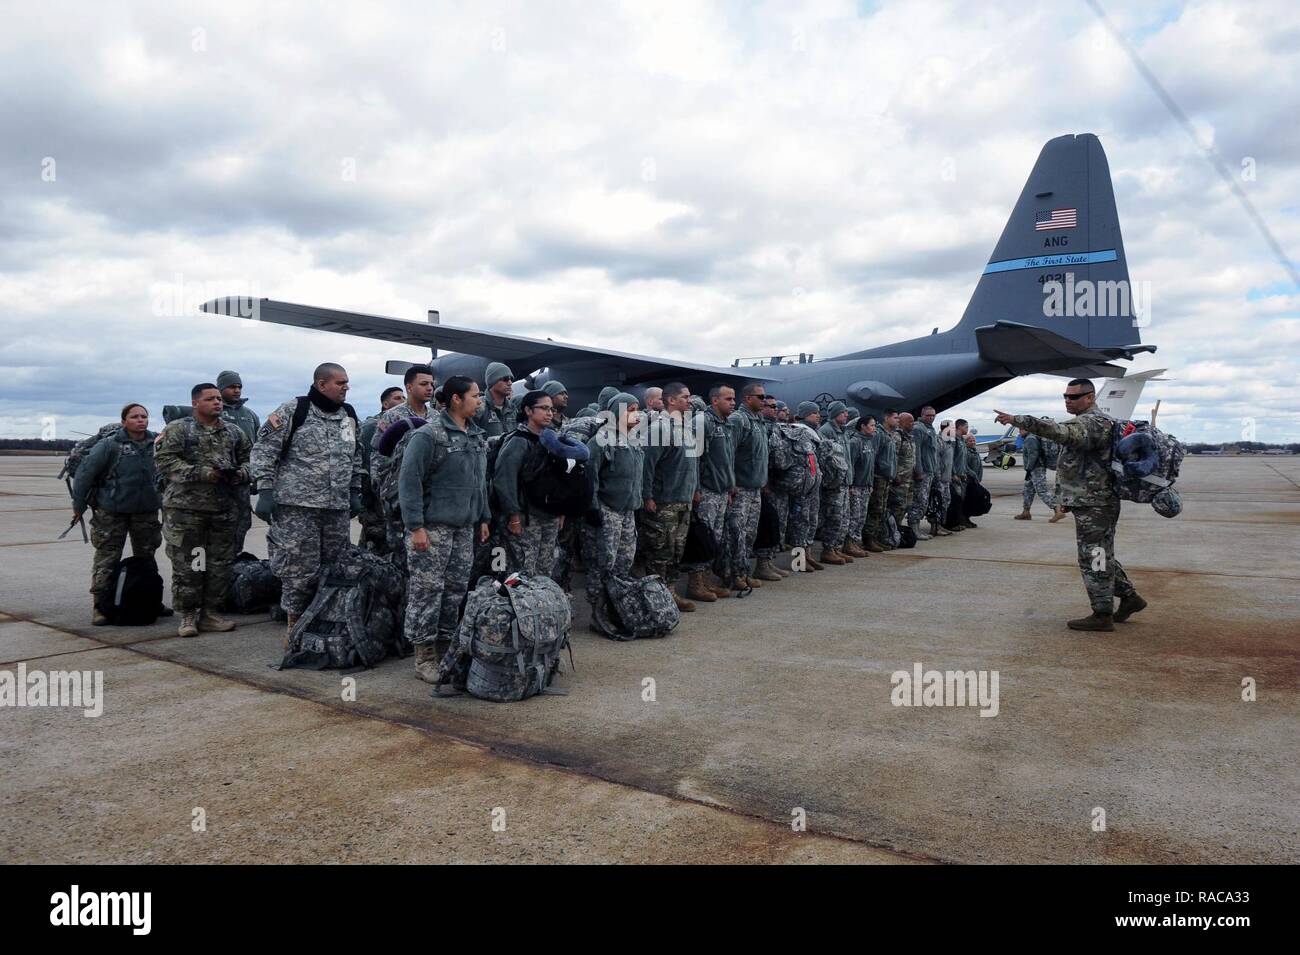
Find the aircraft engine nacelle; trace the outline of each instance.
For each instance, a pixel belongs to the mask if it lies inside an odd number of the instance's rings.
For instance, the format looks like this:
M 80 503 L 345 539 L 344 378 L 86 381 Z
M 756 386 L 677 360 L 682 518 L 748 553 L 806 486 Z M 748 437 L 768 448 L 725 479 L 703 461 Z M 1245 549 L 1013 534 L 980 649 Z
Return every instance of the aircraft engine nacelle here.
M 846 390 L 847 396 L 858 404 L 868 407 L 880 407 L 886 404 L 894 405 L 902 402 L 903 396 L 897 390 L 882 382 L 874 380 L 863 380 L 851 384 Z

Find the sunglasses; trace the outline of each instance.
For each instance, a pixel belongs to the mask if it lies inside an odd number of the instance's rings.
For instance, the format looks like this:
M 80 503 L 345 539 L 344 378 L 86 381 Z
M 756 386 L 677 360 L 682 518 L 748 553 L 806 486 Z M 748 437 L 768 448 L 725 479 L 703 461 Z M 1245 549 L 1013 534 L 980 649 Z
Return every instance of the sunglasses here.
M 1094 394 L 1091 392 L 1087 392 L 1085 393 L 1076 393 L 1078 394 L 1063 393 L 1062 397 L 1067 401 L 1073 400 L 1084 397 L 1090 394 Z

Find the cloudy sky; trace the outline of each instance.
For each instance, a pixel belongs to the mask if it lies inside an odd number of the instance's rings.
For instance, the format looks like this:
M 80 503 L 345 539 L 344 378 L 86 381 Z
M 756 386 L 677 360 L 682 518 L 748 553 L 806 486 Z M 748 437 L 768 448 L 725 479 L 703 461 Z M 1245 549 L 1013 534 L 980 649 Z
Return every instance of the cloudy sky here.
M 1300 8 L 1294 3 L 1103 3 L 1108 15 L 1196 127 L 1193 141 L 1084 3 L 656 3 L 270 4 L 225 0 L 221 3 L 6 4 L 0 43 L 0 436 L 92 431 L 129 398 L 159 409 L 187 399 L 190 384 L 235 367 L 258 413 L 303 390 L 316 362 L 337 359 L 350 369 L 358 410 L 368 411 L 385 384 L 385 358 L 425 359 L 424 350 L 194 314 L 195 301 L 234 292 L 421 320 L 434 307 L 447 322 L 720 364 L 741 356 L 809 351 L 827 357 L 955 325 L 1043 142 L 1062 133 L 1095 131 L 1109 155 L 1132 280 L 1151 283 L 1152 312 L 1142 337 L 1160 348 L 1132 367 L 1169 367 L 1172 381 L 1147 388 L 1162 403 L 1160 423 L 1188 441 L 1239 439 L 1248 418 L 1259 441 L 1300 441 L 1300 291 L 1203 149 L 1215 149 L 1283 250 L 1300 260 Z M 1059 414 L 1060 379 L 1038 376 L 1013 381 L 956 410 L 989 431 L 993 408 Z

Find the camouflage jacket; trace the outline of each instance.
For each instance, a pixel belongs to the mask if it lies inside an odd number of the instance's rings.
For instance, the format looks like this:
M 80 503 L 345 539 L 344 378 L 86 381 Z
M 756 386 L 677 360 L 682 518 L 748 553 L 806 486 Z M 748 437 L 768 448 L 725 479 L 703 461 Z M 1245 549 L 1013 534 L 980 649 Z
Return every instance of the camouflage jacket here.
M 912 480 L 917 458 L 917 449 L 916 444 L 911 435 L 900 428 L 894 431 L 896 447 L 896 476 L 906 481 Z
M 983 460 L 982 453 L 977 446 L 973 448 L 969 446 L 965 448 L 966 456 L 966 473 L 968 477 L 972 478 L 976 481 L 982 481 L 983 475 Z
M 275 410 L 261 427 L 252 455 L 252 467 L 259 489 L 273 488 L 277 504 L 330 509 L 348 509 L 350 491 L 361 489 L 363 472 L 358 425 L 344 407 L 327 414 L 310 401 L 305 419 L 289 440 L 287 453 L 284 448 L 298 400 L 290 399 Z
M 898 430 L 890 431 L 881 427 L 877 432 L 875 437 L 876 455 L 875 462 L 876 476 L 890 482 L 897 474 L 897 446 L 895 436 Z
M 385 479 L 391 467 L 392 457 L 380 453 L 375 445 L 384 431 L 392 424 L 400 420 L 413 417 L 422 417 L 426 419 L 435 412 L 427 409 L 424 415 L 420 414 L 406 402 L 382 413 L 377 417 L 375 426 L 369 430 L 371 437 L 371 443 L 368 456 L 369 462 L 368 472 L 371 485 L 377 492 L 383 488 Z
M 1056 490 L 1058 503 L 1064 506 L 1093 507 L 1106 506 L 1119 500 L 1110 466 L 1112 418 L 1094 406 L 1084 413 L 1064 422 L 1045 421 L 1033 415 L 1018 415 L 1012 420 L 1015 425 L 1037 435 L 1057 442 L 1061 449 L 1056 471 Z
M 192 418 L 182 418 L 169 423 L 157 439 L 154 455 L 154 464 L 159 475 L 165 482 L 162 506 L 199 511 L 218 512 L 236 508 L 239 494 L 246 497 L 249 478 L 250 449 L 249 442 L 238 427 L 220 419 L 211 428 Z M 211 480 L 211 470 L 238 468 L 231 482 Z
M 851 460 L 853 475 L 851 486 L 870 489 L 874 484 L 876 447 L 874 436 L 868 436 L 855 427 L 849 438 L 849 445 L 852 451 Z
M 1041 439 L 1036 435 L 1031 433 L 1024 438 L 1023 445 L 1023 464 L 1026 472 L 1031 472 L 1039 468 L 1044 468 L 1046 463 L 1043 453 Z
M 936 461 L 936 474 L 939 480 L 945 483 L 950 482 L 953 475 L 954 463 L 954 442 L 939 434 L 937 438 Z

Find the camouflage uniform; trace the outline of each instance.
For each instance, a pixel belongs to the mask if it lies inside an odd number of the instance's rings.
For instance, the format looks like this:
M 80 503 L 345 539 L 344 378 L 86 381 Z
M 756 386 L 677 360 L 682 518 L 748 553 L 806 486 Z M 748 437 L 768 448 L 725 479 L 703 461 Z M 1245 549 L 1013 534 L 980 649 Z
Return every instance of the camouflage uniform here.
M 726 421 L 734 436 L 734 470 L 736 489 L 729 506 L 725 522 L 727 565 L 733 574 L 748 577 L 751 573 L 762 502 L 761 489 L 767 484 L 769 451 L 768 434 L 765 419 L 742 404 Z
M 710 527 L 719 545 L 720 553 L 712 569 L 723 581 L 727 580 L 732 572 L 727 560 L 728 552 L 725 535 L 726 517 L 732 491 L 735 487 L 735 451 L 736 429 L 709 407 L 691 423 L 701 442 L 699 461 L 699 487 L 700 499 L 694 507 L 701 520 Z M 708 571 L 708 565 L 696 564 L 682 568 L 690 572 Z
M 505 548 L 508 569 L 529 575 L 551 577 L 555 569 L 557 545 L 561 518 L 531 511 L 521 518 L 522 527 L 520 535 L 513 535 L 504 523 L 504 516 L 498 518 L 495 536 L 497 542 Z
M 637 512 L 639 525 L 639 538 L 647 574 L 658 575 L 671 586 L 676 580 L 680 572 L 680 564 L 689 531 L 692 505 L 686 502 L 656 503 L 656 510 L 653 514 L 644 510 Z
M 243 431 L 251 448 L 255 442 L 260 423 L 257 415 L 246 406 L 248 398 L 241 398 L 233 402 L 223 397 L 223 406 L 221 417 L 229 423 L 236 425 Z M 244 550 L 246 534 L 252 527 L 252 503 L 249 496 L 255 491 L 251 481 L 246 491 L 237 501 L 239 509 L 236 531 L 235 554 L 237 555 Z
M 1055 508 L 1055 498 L 1047 486 L 1045 460 L 1042 450 L 1041 438 L 1032 433 L 1026 436 L 1023 444 L 1025 479 L 1022 498 L 1024 511 L 1029 511 L 1036 494 L 1049 508 Z
M 598 506 L 603 521 L 600 527 L 585 525 L 583 529 L 590 561 L 587 569 L 586 586 L 588 601 L 594 606 L 602 599 L 602 578 L 605 573 L 624 576 L 629 574 L 635 556 L 636 546 L 636 511 L 618 511 L 600 502 Z
M 700 501 L 694 505 L 695 509 L 701 520 L 713 531 L 721 552 L 714 564 L 714 570 L 724 581 L 729 573 L 729 568 L 726 562 L 727 552 L 725 533 L 726 519 L 730 498 L 730 493 L 710 490 L 706 488 L 700 488 Z M 708 569 L 707 565 L 693 565 L 685 569 L 693 572 Z
M 415 550 L 408 537 L 405 542 L 408 573 L 408 585 L 405 624 L 405 637 L 414 645 L 450 640 L 457 626 L 461 603 L 467 591 L 477 532 L 476 525 L 455 527 L 435 524 L 425 527 L 429 540 L 429 548 L 423 552 Z
M 938 468 L 938 436 L 931 425 L 917 417 L 913 427 L 912 437 L 915 448 L 915 469 L 921 471 L 921 477 L 914 480 L 911 505 L 909 510 L 908 521 L 913 528 L 919 529 L 927 514 L 935 473 Z
M 400 420 L 415 417 L 427 418 L 430 413 L 427 408 L 423 414 L 411 408 L 407 402 L 379 414 L 376 419 L 370 452 L 369 479 L 377 499 L 377 506 L 382 515 L 381 520 L 385 550 L 394 555 L 394 566 L 406 573 L 406 530 L 400 517 L 393 513 L 389 502 L 382 497 L 385 482 L 389 479 L 392 463 L 392 457 L 379 452 L 373 444 L 388 427 Z
M 1063 423 L 1045 421 L 1033 416 L 1015 416 L 1012 423 L 1033 433 L 1056 441 L 1062 447 L 1057 466 L 1056 500 L 1074 514 L 1079 568 L 1094 612 L 1110 615 L 1114 612 L 1114 597 L 1124 598 L 1134 593 L 1134 588 L 1120 562 L 1114 557 L 1114 535 L 1120 512 L 1120 499 L 1116 490 L 1110 465 L 1111 430 L 1114 419 L 1094 407 Z
M 818 431 L 822 439 L 839 443 L 844 451 L 844 456 L 849 465 L 849 471 L 839 487 L 832 489 L 823 484 L 820 490 L 820 496 L 816 539 L 822 542 L 826 548 L 835 550 L 844 545 L 849 525 L 849 490 L 854 476 L 852 468 L 853 452 L 849 444 L 849 436 L 845 429 L 838 426 L 833 422 L 825 422 Z
M 648 439 L 644 453 L 643 496 L 656 502 L 654 513 L 644 509 L 638 511 L 638 537 L 647 573 L 658 575 L 672 588 L 677 580 L 689 530 L 693 498 L 698 486 L 698 466 L 695 434 L 688 420 L 665 412 L 653 414 L 646 428 Z
M 357 423 L 345 406 L 328 412 L 309 400 L 307 415 L 289 440 L 288 452 L 282 454 L 297 404 L 297 398 L 280 405 L 263 423 L 251 460 L 259 488 L 273 488 L 276 507 L 273 525 L 268 534 L 272 571 L 282 580 L 282 608 L 289 614 L 300 615 L 311 601 L 318 573 L 348 541 L 350 524 L 349 500 L 352 492 L 360 493 L 363 473 Z
M 362 421 L 359 436 L 362 453 L 364 474 L 363 481 L 363 510 L 359 518 L 361 529 L 360 543 L 381 556 L 390 553 L 383 506 L 371 475 L 372 460 L 374 456 L 371 443 L 376 432 L 380 415 L 373 415 Z
M 158 474 L 166 481 L 163 497 L 163 534 L 173 571 L 173 608 L 182 615 L 220 611 L 227 592 L 238 523 L 238 499 L 246 496 L 249 473 L 249 445 L 241 430 L 221 419 L 211 428 L 192 418 L 175 420 L 164 429 L 156 446 L 154 459 Z M 213 468 L 239 468 L 235 484 L 213 483 L 208 477 Z
M 897 432 L 881 428 L 875 435 L 875 478 L 868 504 L 867 537 L 879 544 L 883 544 L 886 512 L 897 464 L 896 447 L 894 436 Z
M 954 442 L 940 433 L 937 450 L 937 469 L 934 478 L 940 494 L 941 504 L 939 525 L 944 526 L 947 522 L 947 514 L 951 504 L 953 467 Z
M 913 498 L 913 483 L 916 454 L 915 444 L 909 435 L 900 428 L 894 432 L 896 455 L 896 473 L 897 483 L 890 488 L 889 499 L 889 510 L 893 515 L 898 528 L 902 528 Z
M 815 536 L 818 526 L 821 490 L 819 485 L 804 495 L 789 498 L 788 530 L 790 548 L 800 548 L 807 551 Z

